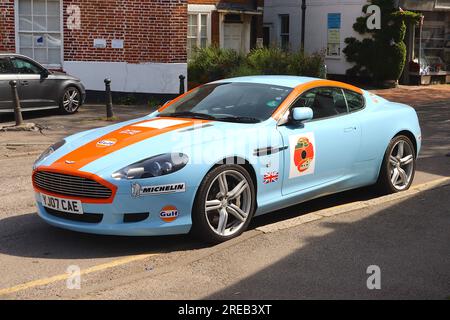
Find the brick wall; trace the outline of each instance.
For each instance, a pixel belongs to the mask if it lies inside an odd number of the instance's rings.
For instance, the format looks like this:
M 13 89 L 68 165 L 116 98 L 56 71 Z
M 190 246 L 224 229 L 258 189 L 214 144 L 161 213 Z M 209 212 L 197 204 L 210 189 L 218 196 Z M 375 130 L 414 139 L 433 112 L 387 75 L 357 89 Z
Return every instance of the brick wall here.
M 14 27 L 15 29 L 14 16 L 14 0 L 0 0 L 0 52 L 4 51 L 5 52 L 15 52 L 15 32 Z
M 120 0 L 66 0 L 64 4 L 64 21 L 67 21 L 67 5 L 79 5 L 81 15 L 81 30 L 69 30 L 64 22 L 64 61 L 104 61 L 136 63 L 147 62 L 162 62 L 167 63 L 186 62 L 187 12 L 187 0 L 134 0 L 130 1 Z M 111 49 L 111 43 L 112 39 L 124 39 L 124 49 Z M 107 48 L 93 48 L 94 39 L 107 39 Z

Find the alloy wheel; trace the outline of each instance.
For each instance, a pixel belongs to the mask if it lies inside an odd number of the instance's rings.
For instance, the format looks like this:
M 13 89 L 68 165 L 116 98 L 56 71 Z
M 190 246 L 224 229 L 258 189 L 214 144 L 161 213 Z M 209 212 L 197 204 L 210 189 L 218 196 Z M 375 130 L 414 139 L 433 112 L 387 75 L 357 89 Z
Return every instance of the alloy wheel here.
M 80 95 L 77 89 L 73 88 L 70 88 L 66 90 L 66 91 L 63 98 L 63 106 L 65 110 L 69 113 L 71 113 L 75 112 L 78 108 L 80 104 Z
M 414 171 L 414 152 L 412 148 L 409 143 L 404 140 L 399 140 L 393 147 L 389 158 L 390 170 L 390 176 L 391 182 L 394 188 L 398 190 L 402 190 L 406 189 L 409 184 Z
M 228 170 L 221 173 L 213 180 L 208 189 L 206 198 L 205 209 L 206 219 L 210 228 L 217 234 L 221 236 L 231 236 L 237 233 L 245 224 L 250 214 L 252 206 L 252 198 L 250 186 L 245 176 L 239 172 L 234 170 Z

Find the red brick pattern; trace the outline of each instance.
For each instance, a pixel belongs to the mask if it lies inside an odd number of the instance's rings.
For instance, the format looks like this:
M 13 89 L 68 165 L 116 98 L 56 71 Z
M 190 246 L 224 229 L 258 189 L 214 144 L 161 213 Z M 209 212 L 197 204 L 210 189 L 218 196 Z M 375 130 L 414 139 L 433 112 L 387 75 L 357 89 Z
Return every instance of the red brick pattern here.
M 81 13 L 81 30 L 69 30 L 65 23 L 64 30 L 64 60 L 69 61 L 103 61 L 136 63 L 147 62 L 162 62 L 167 63 L 186 62 L 187 14 L 187 0 L 134 0 L 130 1 L 122 0 L 72 0 L 64 2 L 64 22 L 68 17 L 66 9 L 68 5 L 79 5 Z M 111 49 L 111 43 L 113 39 L 124 39 L 124 49 Z M 94 48 L 94 39 L 107 39 L 107 48 Z
M 15 52 L 15 37 L 14 8 L 14 0 L 0 0 L 0 52 Z

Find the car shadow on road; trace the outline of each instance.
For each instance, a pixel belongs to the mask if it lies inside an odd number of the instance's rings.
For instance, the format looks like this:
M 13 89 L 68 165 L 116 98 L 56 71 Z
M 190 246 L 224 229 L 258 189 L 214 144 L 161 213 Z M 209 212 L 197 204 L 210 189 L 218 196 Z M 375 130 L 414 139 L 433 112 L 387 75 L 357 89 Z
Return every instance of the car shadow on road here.
M 206 248 L 212 246 L 201 242 L 189 235 L 146 237 L 109 236 L 79 233 L 50 226 L 41 220 L 35 212 L 21 215 L 8 217 L 0 220 L 0 254 L 25 257 L 56 259 L 82 259 L 116 257 L 138 254 L 162 253 Z M 328 207 L 360 200 L 373 198 L 374 194 L 369 187 L 324 197 L 280 210 L 255 218 L 249 228 L 250 230 L 261 226 L 301 215 Z
M 306 224 L 279 232 L 267 234 L 252 241 L 246 248 L 259 247 L 258 251 L 232 267 L 217 265 L 216 274 L 232 273 L 247 269 L 246 263 L 256 271 L 237 281 L 230 280 L 229 285 L 210 294 L 203 299 L 261 300 L 282 299 L 448 299 L 450 291 L 450 237 L 448 232 L 450 224 L 448 207 L 450 192 L 450 185 L 445 185 L 408 198 L 361 211 L 354 215 L 341 215 L 311 224 Z M 380 270 L 380 290 L 369 290 L 367 283 L 375 284 L 373 268 L 368 271 L 368 266 L 378 266 Z M 251 266 L 253 258 L 264 266 Z M 229 255 L 238 254 L 235 249 Z M 279 256 L 273 252 L 280 252 Z
M 17 216 L 13 216 L 0 220 L 0 254 L 25 257 L 52 259 L 84 259 L 118 257 L 140 254 L 161 253 L 203 248 L 207 246 L 188 235 L 146 237 L 107 236 L 75 232 L 50 226 L 40 219 L 36 213 L 29 213 Z

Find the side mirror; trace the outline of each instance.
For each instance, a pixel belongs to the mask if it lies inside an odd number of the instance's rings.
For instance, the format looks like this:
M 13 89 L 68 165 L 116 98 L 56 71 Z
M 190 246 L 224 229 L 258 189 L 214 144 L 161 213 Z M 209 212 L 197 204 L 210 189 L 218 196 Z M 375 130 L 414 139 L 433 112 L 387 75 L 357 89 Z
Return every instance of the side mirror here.
M 43 69 L 40 74 L 41 75 L 41 79 L 45 79 L 48 78 L 49 74 L 49 71 L 47 69 Z
M 307 107 L 295 107 L 290 110 L 289 118 L 289 122 L 297 125 L 305 121 L 313 119 L 313 111 L 311 108 Z

